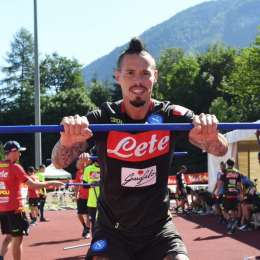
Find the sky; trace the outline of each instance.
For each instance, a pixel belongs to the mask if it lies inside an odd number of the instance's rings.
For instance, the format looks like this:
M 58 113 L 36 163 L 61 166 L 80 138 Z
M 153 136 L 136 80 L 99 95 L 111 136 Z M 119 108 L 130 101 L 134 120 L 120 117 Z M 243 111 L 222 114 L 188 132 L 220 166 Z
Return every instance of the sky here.
M 38 14 L 38 44 L 40 57 L 55 52 L 62 56 L 69 58 L 76 58 L 82 65 L 86 65 L 110 52 L 115 48 L 128 42 L 132 37 L 140 35 L 146 30 L 168 19 L 177 13 L 185 9 L 207 1 L 205 0 L 98 0 L 37 0 Z M 23 27 L 30 31 L 33 35 L 34 28 L 33 15 L 33 4 L 34 0 L 0 0 L 0 68 L 6 64 L 5 61 L 6 53 L 10 51 L 10 44 L 13 40 L 15 34 Z

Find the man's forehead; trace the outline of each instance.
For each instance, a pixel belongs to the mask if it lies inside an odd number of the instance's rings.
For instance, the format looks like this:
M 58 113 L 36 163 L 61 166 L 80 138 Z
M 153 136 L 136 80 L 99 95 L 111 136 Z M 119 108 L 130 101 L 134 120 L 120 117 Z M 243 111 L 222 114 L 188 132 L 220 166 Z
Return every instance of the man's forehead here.
M 144 65 L 151 68 L 155 68 L 155 62 L 154 58 L 148 53 L 146 52 L 142 52 L 138 54 L 129 54 L 125 55 L 122 62 L 122 66 L 128 66 L 135 65 L 136 62 L 140 62 L 140 60 L 143 64 Z

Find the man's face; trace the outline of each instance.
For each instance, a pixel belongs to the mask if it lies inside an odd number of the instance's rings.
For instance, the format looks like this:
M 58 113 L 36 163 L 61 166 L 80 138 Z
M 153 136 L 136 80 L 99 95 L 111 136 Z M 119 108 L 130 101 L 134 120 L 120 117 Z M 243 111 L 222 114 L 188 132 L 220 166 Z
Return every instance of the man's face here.
M 40 167 L 39 170 L 39 172 L 45 172 L 45 167 Z
M 18 151 L 12 151 L 8 153 L 7 158 L 12 162 L 17 162 L 20 158 L 21 154 L 20 151 L 16 150 Z
M 155 63 L 153 59 L 150 55 L 146 54 L 142 55 L 132 54 L 126 54 L 123 58 L 120 68 L 115 72 L 115 77 L 119 85 L 121 86 L 123 98 L 126 105 L 130 104 L 135 107 L 141 107 L 149 103 L 152 93 L 153 86 L 157 79 L 157 71 L 155 68 Z

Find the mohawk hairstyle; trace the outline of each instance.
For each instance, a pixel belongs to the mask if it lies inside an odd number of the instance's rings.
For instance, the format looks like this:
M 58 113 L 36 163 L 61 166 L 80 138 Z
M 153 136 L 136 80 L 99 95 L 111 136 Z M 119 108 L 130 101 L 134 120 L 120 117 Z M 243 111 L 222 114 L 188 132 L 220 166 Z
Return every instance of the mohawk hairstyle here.
M 120 55 L 117 62 L 117 68 L 120 68 L 121 63 L 124 56 L 128 54 L 141 54 L 139 53 L 144 52 L 148 53 L 148 51 L 146 50 L 144 45 L 142 41 L 138 38 L 135 37 L 130 40 L 128 48 L 123 51 Z

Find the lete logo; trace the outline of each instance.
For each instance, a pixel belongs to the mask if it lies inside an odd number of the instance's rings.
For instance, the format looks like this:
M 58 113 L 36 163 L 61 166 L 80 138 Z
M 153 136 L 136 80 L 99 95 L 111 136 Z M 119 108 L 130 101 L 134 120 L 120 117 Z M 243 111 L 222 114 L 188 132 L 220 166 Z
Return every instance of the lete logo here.
M 169 152 L 169 148 L 170 132 L 168 131 L 155 130 L 136 134 L 132 134 L 123 132 L 111 131 L 108 136 L 107 149 L 108 157 L 126 161 L 142 161 L 146 160 L 160 156 Z

